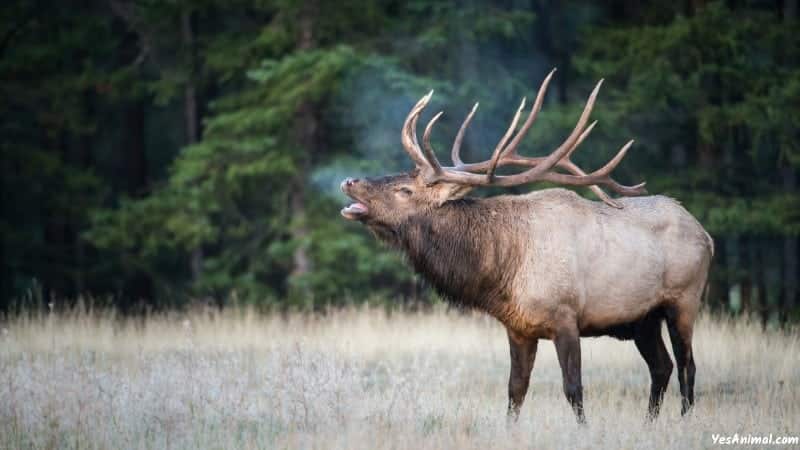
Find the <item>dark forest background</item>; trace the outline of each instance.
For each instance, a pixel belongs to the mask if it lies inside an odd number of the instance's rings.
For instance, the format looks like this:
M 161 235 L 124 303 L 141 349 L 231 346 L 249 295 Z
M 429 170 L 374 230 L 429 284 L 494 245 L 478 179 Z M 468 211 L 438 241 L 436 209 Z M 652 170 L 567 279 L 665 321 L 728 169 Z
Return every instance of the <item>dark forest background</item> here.
M 589 91 L 600 77 L 606 80 L 594 113 L 600 124 L 575 158 L 585 168 L 598 168 L 630 137 L 637 143 L 614 175 L 626 184 L 647 180 L 650 192 L 675 196 L 700 220 L 717 242 L 709 303 L 716 310 L 757 313 L 767 324 L 799 320 L 798 271 L 800 132 L 800 32 L 797 0 L 765 1 L 460 1 L 118 0 L 46 2 L 6 0 L 0 6 L 0 136 L 2 195 L 2 311 L 54 301 L 67 304 L 81 298 L 131 311 L 179 307 L 194 302 L 312 307 L 368 301 L 430 301 L 431 295 L 396 254 L 380 246 L 362 227 L 339 219 L 344 199 L 337 187 L 342 178 L 404 170 L 412 166 L 400 146 L 399 129 L 411 105 L 432 87 L 438 91 L 431 109 L 447 111 L 433 138 L 445 149 L 474 100 L 482 105 L 465 141 L 465 155 L 471 160 L 486 159 L 522 96 L 532 97 L 548 70 L 558 68 L 541 117 L 521 148 L 523 153 L 538 156 L 553 149 L 570 130 Z

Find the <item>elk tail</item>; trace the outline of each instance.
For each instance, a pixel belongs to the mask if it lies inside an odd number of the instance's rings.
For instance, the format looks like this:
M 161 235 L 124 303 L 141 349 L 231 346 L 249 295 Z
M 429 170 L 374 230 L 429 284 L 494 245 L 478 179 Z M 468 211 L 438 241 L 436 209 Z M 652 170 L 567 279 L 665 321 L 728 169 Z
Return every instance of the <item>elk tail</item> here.
M 714 249 L 714 241 L 708 232 L 703 229 L 703 231 L 707 240 L 707 243 L 711 259 L 709 262 L 709 266 L 713 263 Z M 703 303 L 708 304 L 709 297 L 711 288 L 711 279 L 707 275 L 703 296 Z M 709 269 L 710 272 L 710 266 Z
M 708 245 L 710 253 L 713 259 L 714 253 L 714 241 L 713 239 L 707 231 L 703 230 L 704 233 L 707 240 Z

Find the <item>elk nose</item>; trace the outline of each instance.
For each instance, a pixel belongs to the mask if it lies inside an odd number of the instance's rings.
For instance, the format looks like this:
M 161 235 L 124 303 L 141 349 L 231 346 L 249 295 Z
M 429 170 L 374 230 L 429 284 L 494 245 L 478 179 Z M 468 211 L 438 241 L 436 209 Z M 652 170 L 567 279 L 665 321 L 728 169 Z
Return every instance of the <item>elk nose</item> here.
M 357 179 L 352 178 L 348 177 L 341 184 L 341 188 L 343 189 L 346 187 L 350 187 L 359 182 L 359 180 Z

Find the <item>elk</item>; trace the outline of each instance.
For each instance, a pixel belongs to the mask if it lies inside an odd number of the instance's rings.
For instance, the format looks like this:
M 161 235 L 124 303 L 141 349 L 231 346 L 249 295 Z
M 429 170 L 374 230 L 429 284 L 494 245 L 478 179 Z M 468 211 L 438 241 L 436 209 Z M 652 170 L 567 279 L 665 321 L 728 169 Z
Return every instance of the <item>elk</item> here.
M 406 117 L 401 134 L 402 145 L 416 166 L 411 172 L 372 178 L 343 180 L 341 190 L 355 201 L 340 212 L 347 219 L 361 222 L 379 239 L 404 253 L 414 269 L 450 302 L 487 311 L 506 327 L 510 351 L 510 374 L 508 382 L 508 416 L 515 421 L 526 396 L 539 339 L 553 340 L 562 372 L 564 393 L 580 424 L 584 422 L 580 337 L 607 336 L 633 341 L 650 371 L 651 387 L 647 415 L 654 420 L 674 367 L 661 335 L 662 322 L 666 321 L 675 359 L 681 398 L 681 415 L 686 414 L 694 403 L 695 366 L 692 349 L 693 325 L 699 310 L 713 252 L 713 241 L 697 220 L 674 199 L 658 195 L 648 196 L 643 183 L 631 187 L 616 182 L 610 175 L 634 142 L 627 142 L 605 166 L 587 175 L 570 157 L 597 123 L 587 124 L 602 81 L 595 86 L 572 133 L 552 153 L 543 157 L 523 157 L 516 150 L 539 114 L 554 69 L 543 81 L 526 121 L 516 130 L 525 105 L 524 99 L 488 161 L 466 164 L 460 157 L 461 143 L 478 105 L 467 115 L 454 140 L 451 153 L 453 167 L 441 166 L 430 143 L 431 130 L 442 113 L 435 114 L 425 128 L 421 148 L 416 135 L 416 124 L 433 91 L 420 99 Z M 473 187 L 517 186 L 541 181 L 570 186 L 588 186 L 603 202 L 589 200 L 563 188 L 538 190 L 524 195 L 504 195 L 485 198 L 465 197 Z M 501 166 L 522 170 L 508 175 L 496 173 Z M 622 195 L 612 199 L 601 186 Z

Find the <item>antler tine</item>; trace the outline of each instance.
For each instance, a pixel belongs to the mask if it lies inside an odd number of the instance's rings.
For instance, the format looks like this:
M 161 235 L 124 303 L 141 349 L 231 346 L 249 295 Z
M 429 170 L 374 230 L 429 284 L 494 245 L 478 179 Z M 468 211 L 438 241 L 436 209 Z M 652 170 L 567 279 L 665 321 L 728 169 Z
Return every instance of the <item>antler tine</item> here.
M 620 209 L 623 207 L 613 199 L 602 189 L 597 185 L 590 185 L 589 188 L 597 197 L 607 204 L 615 208 Z M 586 176 L 587 174 L 578 166 L 568 159 L 566 159 L 559 162 L 559 166 L 565 169 L 574 175 L 581 176 Z M 610 182 L 618 185 L 615 180 L 609 179 Z
M 628 186 L 622 185 L 610 178 L 610 174 L 613 170 L 622 160 L 635 140 L 629 140 L 618 152 L 614 157 L 601 168 L 589 174 L 587 174 L 571 161 L 567 160 L 560 161 L 560 165 L 576 175 L 570 175 L 553 172 L 548 172 L 544 174 L 536 180 L 549 181 L 560 184 L 580 186 L 590 186 L 597 189 L 592 189 L 602 200 L 612 206 L 619 208 L 622 206 L 612 200 L 600 188 L 594 185 L 602 184 L 623 195 L 629 196 L 646 194 L 645 182 L 632 186 Z M 515 176 L 504 177 L 508 185 L 513 185 L 520 184 L 519 180 L 508 180 Z
M 588 175 L 590 177 L 594 176 L 603 178 L 606 184 L 617 192 L 624 195 L 641 195 L 646 193 L 645 187 L 646 183 L 645 182 L 632 186 L 625 186 L 619 184 L 610 178 L 610 174 L 622 160 L 625 156 L 627 152 L 634 142 L 634 140 L 629 140 L 618 152 L 615 156 L 600 169 Z
M 411 110 L 405 119 L 403 127 L 401 131 L 401 138 L 402 144 L 405 149 L 418 168 L 423 168 L 429 166 L 423 155 L 418 143 L 416 135 L 416 124 L 420 114 L 427 105 L 434 92 L 432 89 L 428 94 L 422 97 Z
M 569 159 L 581 143 L 592 131 L 595 125 L 598 125 L 596 120 L 588 125 L 578 139 L 572 147 L 569 152 L 565 155 L 563 159 Z
M 537 93 L 536 99 L 533 104 L 529 115 L 517 134 L 503 151 L 503 155 L 511 155 L 515 153 L 519 144 L 535 121 L 540 110 L 543 104 L 544 98 L 550 82 L 557 69 L 555 67 L 544 79 Z
M 648 192 L 646 188 L 646 181 L 633 186 L 627 186 L 621 185 L 614 181 L 610 180 L 609 186 L 617 192 L 623 195 L 630 196 L 634 196 L 647 194 Z
M 521 179 L 534 179 L 551 169 L 562 159 L 569 153 L 570 153 L 579 141 L 579 139 L 585 127 L 592 110 L 601 86 L 603 82 L 602 78 L 597 84 L 590 95 L 580 117 L 573 130 L 565 141 L 552 153 L 545 158 L 542 163 L 527 171 L 517 175 Z
M 597 123 L 595 120 L 583 131 L 569 153 L 555 165 L 561 168 L 576 176 L 587 176 L 587 173 L 570 160 L 571 156 L 580 144 L 585 140 Z M 533 167 L 542 163 L 546 157 L 523 157 L 514 152 L 512 153 L 506 153 L 501 159 L 498 166 L 511 165 Z M 645 193 L 643 189 L 644 183 L 634 186 L 628 186 L 622 185 L 610 178 L 603 184 L 618 193 L 624 195 L 637 195 Z M 589 188 L 600 199 L 611 206 L 617 208 L 623 208 L 620 204 L 612 199 L 603 189 L 596 185 L 590 185 Z M 469 171 L 481 171 L 485 170 L 487 166 L 487 162 L 465 166 L 465 169 Z
M 590 134 L 598 122 L 587 123 L 603 81 L 599 81 L 591 93 L 578 121 L 569 136 L 555 151 L 544 157 L 522 157 L 517 153 L 516 148 L 532 124 L 541 108 L 546 89 L 555 70 L 544 79 L 527 120 L 509 143 L 519 121 L 525 102 L 521 103 L 508 129 L 498 144 L 489 160 L 478 163 L 464 164 L 459 154 L 464 134 L 478 107 L 477 102 L 462 124 L 453 146 L 452 156 L 455 167 L 442 168 L 430 143 L 431 130 L 443 113 L 437 113 L 427 124 L 423 137 L 424 151 L 418 144 L 415 127 L 421 113 L 431 98 L 432 91 L 421 99 L 410 112 L 404 124 L 402 135 L 404 147 L 420 169 L 424 169 L 427 183 L 443 181 L 470 186 L 512 186 L 538 181 L 544 181 L 573 186 L 588 186 L 599 198 L 612 207 L 619 208 L 623 207 L 597 185 L 607 187 L 624 196 L 645 194 L 645 182 L 632 186 L 621 185 L 609 176 L 626 155 L 634 141 L 627 142 L 611 160 L 599 169 L 587 174 L 570 159 L 575 150 Z M 530 168 L 518 174 L 501 176 L 494 174 L 498 166 L 527 166 Z M 569 172 L 568 174 L 550 170 L 556 166 Z
M 566 174 L 555 172 L 548 172 L 535 181 L 547 181 L 559 184 L 578 186 L 605 185 L 617 192 L 627 196 L 638 195 L 642 195 L 647 193 L 644 182 L 633 186 L 622 186 L 607 175 L 598 174 L 594 173 L 580 176 Z M 497 179 L 498 183 L 492 184 L 498 186 L 511 186 L 519 184 L 517 183 L 512 183 L 504 179 Z
M 487 180 L 491 181 L 494 177 L 494 173 L 504 149 L 505 145 L 516 129 L 521 113 L 525 106 L 526 98 L 523 98 L 520 105 L 509 126 L 509 127 L 504 135 L 498 143 L 492 155 L 490 166 L 486 173 Z
M 586 138 L 598 122 L 594 121 L 588 126 L 586 128 L 581 134 L 578 139 L 567 154 L 561 160 L 569 160 L 574 152 L 578 147 Z
M 423 139 L 424 156 L 430 165 L 434 173 L 438 174 L 442 172 L 442 168 L 434 152 L 430 142 L 430 136 L 433 126 L 442 115 L 444 111 L 439 111 L 429 122 L 424 132 Z
M 604 176 L 609 175 L 614 168 L 619 164 L 626 154 L 627 152 L 634 142 L 634 140 L 630 140 L 620 149 L 616 155 L 601 168 L 592 173 L 591 175 Z
M 479 105 L 480 104 L 476 102 L 472 109 L 465 119 L 460 128 L 457 134 L 452 147 L 451 154 L 451 158 L 454 166 L 457 167 L 463 166 L 464 164 L 460 157 L 460 149 L 466 130 L 470 123 Z
M 619 183 L 609 177 L 602 184 L 616 192 L 623 195 L 640 195 L 647 192 L 642 189 L 646 183 L 641 183 L 634 186 L 627 186 Z M 533 167 L 542 163 L 544 157 L 518 157 L 511 159 L 504 159 L 501 165 Z M 556 165 L 576 176 L 580 176 L 585 177 L 590 176 L 572 161 L 563 159 Z M 480 171 L 480 165 L 468 166 L 469 171 Z M 599 192 L 604 192 L 595 190 L 596 186 L 593 185 L 589 186 L 598 196 L 603 197 Z M 484 162 L 482 167 L 487 167 Z M 597 176 L 595 172 L 592 176 Z
M 413 141 L 416 151 L 420 154 L 422 154 L 418 140 L 417 131 L 417 123 L 422 114 L 424 109 L 427 105 L 432 97 L 433 93 L 432 89 L 426 96 L 426 100 L 422 106 L 417 112 L 414 117 L 411 124 L 410 130 Z M 424 161 L 427 163 L 427 160 Z M 424 157 L 424 153 L 422 156 Z

